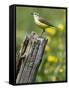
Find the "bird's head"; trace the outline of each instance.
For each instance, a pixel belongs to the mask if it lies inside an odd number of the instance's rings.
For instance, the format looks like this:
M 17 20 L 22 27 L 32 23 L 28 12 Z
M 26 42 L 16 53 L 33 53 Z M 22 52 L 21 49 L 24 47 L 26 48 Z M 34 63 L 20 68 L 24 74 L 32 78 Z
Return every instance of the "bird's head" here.
M 39 18 L 39 13 L 35 12 L 32 13 L 32 14 L 34 18 Z
M 35 12 L 33 12 L 32 15 L 35 16 L 39 16 L 39 13 Z
M 35 12 L 33 12 L 33 15 L 35 15 L 39 16 L 39 13 Z

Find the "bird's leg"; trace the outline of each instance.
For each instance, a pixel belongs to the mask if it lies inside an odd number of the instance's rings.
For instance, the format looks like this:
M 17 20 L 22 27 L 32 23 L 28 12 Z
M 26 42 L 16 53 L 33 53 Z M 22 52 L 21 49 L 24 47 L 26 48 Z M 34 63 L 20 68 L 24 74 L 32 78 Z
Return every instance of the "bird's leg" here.
M 44 28 L 41 34 L 41 37 L 45 31 L 45 30 Z

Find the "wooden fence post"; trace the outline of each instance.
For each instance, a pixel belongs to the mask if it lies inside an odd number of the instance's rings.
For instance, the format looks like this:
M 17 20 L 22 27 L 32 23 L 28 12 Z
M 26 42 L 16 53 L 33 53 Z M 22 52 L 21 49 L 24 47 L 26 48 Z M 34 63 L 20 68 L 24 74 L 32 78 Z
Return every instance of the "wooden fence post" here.
M 44 49 L 46 45 L 48 40 L 44 39 L 43 37 L 39 37 L 37 34 L 33 33 L 32 32 L 30 36 L 26 36 L 26 37 L 21 46 L 21 48 L 18 55 L 17 54 L 16 61 L 16 72 L 17 76 L 16 81 L 17 84 L 22 83 L 33 83 L 34 78 L 35 79 L 39 66 L 41 62 L 44 51 Z

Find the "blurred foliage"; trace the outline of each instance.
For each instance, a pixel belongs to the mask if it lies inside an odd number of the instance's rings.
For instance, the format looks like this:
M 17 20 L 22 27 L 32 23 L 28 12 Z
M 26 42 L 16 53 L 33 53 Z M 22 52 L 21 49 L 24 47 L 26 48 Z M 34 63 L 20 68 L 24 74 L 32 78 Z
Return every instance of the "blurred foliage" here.
M 45 33 L 43 35 L 44 38 L 48 38 L 48 42 L 46 48 L 45 46 L 45 51 L 43 57 L 42 62 L 37 73 L 36 79 L 35 82 L 48 82 L 52 81 L 50 82 L 57 81 L 65 81 L 66 79 L 66 10 L 64 9 L 47 8 L 42 8 L 30 7 L 16 7 L 16 53 L 20 48 L 20 46 L 22 41 L 26 35 L 31 33 L 33 31 L 37 33 L 39 35 L 41 34 L 42 30 L 38 27 L 35 25 L 33 17 L 31 14 L 33 12 L 38 12 L 40 15 L 41 16 L 48 20 L 51 23 L 59 29 L 53 28 L 47 28 Z

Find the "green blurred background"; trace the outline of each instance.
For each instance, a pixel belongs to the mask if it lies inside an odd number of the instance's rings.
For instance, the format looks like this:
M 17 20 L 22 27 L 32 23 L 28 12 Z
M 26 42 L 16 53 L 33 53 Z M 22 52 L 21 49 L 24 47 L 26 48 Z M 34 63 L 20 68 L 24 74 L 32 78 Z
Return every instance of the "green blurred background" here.
M 16 52 L 19 51 L 21 44 L 25 36 L 30 34 L 33 31 L 37 33 L 39 35 L 41 34 L 42 30 L 38 27 L 35 25 L 33 17 L 31 14 L 31 13 L 36 12 L 38 12 L 40 15 L 41 16 L 48 20 L 50 23 L 59 28 L 59 29 L 52 28 L 48 28 L 44 34 L 43 35 L 44 38 L 48 38 L 48 42 L 46 48 L 45 46 L 45 50 L 42 61 L 37 74 L 35 82 L 48 82 L 61 81 L 65 81 L 66 79 L 66 9 L 62 9 L 48 8 L 44 8 L 28 7 L 18 7 L 20 6 L 16 7 Z

